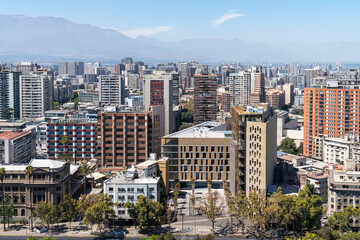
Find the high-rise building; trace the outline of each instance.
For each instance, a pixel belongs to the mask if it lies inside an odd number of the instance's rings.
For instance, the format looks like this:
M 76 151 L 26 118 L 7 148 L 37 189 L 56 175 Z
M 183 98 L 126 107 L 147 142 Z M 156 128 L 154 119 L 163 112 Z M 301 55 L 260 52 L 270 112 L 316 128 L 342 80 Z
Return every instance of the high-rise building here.
M 249 104 L 250 100 L 250 92 L 251 76 L 250 72 L 246 71 L 242 71 L 238 73 L 230 73 L 229 77 L 230 85 L 229 91 L 230 95 L 230 102 L 231 106 L 246 106 Z
M 320 150 L 318 145 L 314 142 L 317 137 L 321 135 L 325 135 L 331 138 L 343 138 L 346 136 L 355 139 L 359 138 L 360 130 L 359 122 L 360 116 L 360 81 L 350 80 L 329 80 L 325 83 L 314 85 L 310 88 L 305 88 L 304 95 L 304 134 L 303 155 L 311 157 L 317 155 L 316 153 Z
M 150 153 L 155 153 L 160 154 L 161 144 L 161 137 L 164 136 L 164 126 L 163 122 L 164 116 L 164 105 L 159 106 L 151 106 L 149 111 L 140 110 L 136 111 L 116 111 L 115 109 L 111 111 L 106 111 L 98 113 L 98 159 L 100 160 L 99 165 L 104 168 L 122 168 L 131 166 L 133 164 L 137 164 L 146 160 Z
M 29 118 L 44 117 L 45 111 L 53 109 L 54 100 L 53 96 L 54 86 L 53 72 L 49 71 L 44 71 L 40 72 L 33 72 L 28 75 L 20 75 L 20 118 L 23 119 Z
M 15 118 L 17 119 L 20 118 L 20 97 L 19 82 L 20 72 L 5 71 L 1 71 L 0 74 L 0 119 Z
M 294 103 L 294 86 L 291 84 L 284 84 L 282 87 L 282 89 L 285 93 L 285 104 L 289 105 L 293 105 Z
M 194 123 L 197 124 L 204 122 L 211 121 L 216 121 L 216 106 L 217 84 L 217 76 L 210 74 L 199 74 L 194 76 Z
M 120 75 L 100 75 L 99 78 L 99 102 L 102 106 L 111 105 L 121 105 L 125 104 L 125 93 L 124 78 Z
M 266 91 L 266 103 L 267 103 L 271 104 L 269 105 L 275 108 L 280 109 L 285 105 L 285 92 L 281 90 L 275 89 L 271 89 L 273 90 Z
M 58 67 L 59 76 L 60 75 L 66 75 L 64 74 L 71 75 L 84 75 L 84 63 L 80 61 L 73 61 L 71 62 L 59 62 Z
M 277 157 L 276 139 L 277 133 L 277 119 L 271 107 L 267 104 L 262 104 L 255 107 L 249 107 L 244 108 L 240 106 L 232 106 L 232 118 L 233 140 L 230 141 L 230 187 L 232 194 L 242 189 L 247 194 L 253 190 L 267 192 L 268 186 L 272 184 Z
M 178 74 L 168 73 L 163 72 L 165 71 L 154 71 L 153 74 L 144 75 L 143 79 L 144 85 L 143 83 L 144 91 L 144 105 L 146 110 L 151 106 L 164 105 L 165 109 L 165 134 L 169 134 L 173 132 L 173 113 L 174 95 L 174 91 L 176 88 L 173 83 L 178 80 Z
M 97 158 L 97 120 L 95 119 L 75 118 L 77 119 L 64 119 L 52 120 L 47 123 L 46 138 L 48 149 L 47 147 L 47 152 L 49 159 L 59 159 L 62 154 L 66 153 L 70 155 L 76 162 L 80 160 L 89 160 L 93 158 Z M 65 146 L 61 144 L 61 139 L 66 135 L 69 139 L 69 144 Z
M 195 179 L 197 185 L 205 187 L 207 186 L 207 180 L 211 180 L 214 187 L 222 187 L 222 180 L 229 181 L 230 168 L 229 165 L 230 156 L 229 147 L 229 140 L 231 140 L 232 132 L 226 130 L 226 123 L 213 121 L 209 122 L 205 122 L 184 130 L 162 137 L 162 157 L 169 157 L 170 164 L 169 171 L 170 184 L 173 188 L 175 184 L 178 180 L 184 186 L 191 187 L 191 179 Z
M 122 75 L 125 70 L 125 65 L 123 64 L 117 64 L 115 67 L 116 74 L 118 75 Z
M 16 66 L 16 70 L 17 72 L 21 72 L 22 75 L 30 74 L 30 72 L 35 71 L 36 71 L 41 67 L 34 62 L 21 62 L 20 64 Z
M 265 92 L 265 81 L 264 74 L 262 71 L 262 67 L 260 66 L 256 66 L 251 68 L 251 75 L 250 94 L 250 105 L 255 105 L 260 103 L 264 103 L 266 99 Z

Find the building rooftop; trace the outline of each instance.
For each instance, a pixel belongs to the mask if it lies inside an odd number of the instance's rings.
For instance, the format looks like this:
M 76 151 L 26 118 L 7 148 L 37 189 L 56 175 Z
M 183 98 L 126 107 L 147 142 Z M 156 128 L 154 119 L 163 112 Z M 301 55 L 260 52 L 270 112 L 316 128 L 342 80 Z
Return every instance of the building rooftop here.
M 267 103 L 263 103 L 253 106 L 248 106 L 245 108 L 241 106 L 233 106 L 232 109 L 234 110 L 239 114 L 255 114 L 262 115 L 265 110 L 266 112 L 269 107 L 269 104 Z
M 171 134 L 163 137 L 166 138 L 231 138 L 232 136 L 232 132 L 227 130 L 226 129 L 226 123 L 222 122 L 210 121 L 208 121 L 186 129 Z
M 3 167 L 7 170 L 5 171 L 23 171 L 27 168 L 26 167 L 30 165 L 34 167 L 35 168 L 46 168 L 55 169 L 63 167 L 65 164 L 65 162 L 57 161 L 59 160 L 43 159 L 33 159 L 29 162 L 31 163 L 13 164 L 0 164 L 0 168 Z M 70 173 L 72 174 L 76 172 L 76 170 L 80 167 L 77 165 L 70 165 Z
M 160 178 L 161 177 L 145 177 L 135 178 L 131 175 L 125 172 L 120 172 L 122 173 L 118 173 L 105 182 L 105 183 L 110 184 L 151 184 L 156 184 L 159 182 Z
M 5 140 L 5 139 L 12 140 L 16 140 L 16 139 L 29 133 L 29 132 L 24 131 L 18 132 L 12 132 L 8 131 L 6 132 L 0 133 L 0 139 Z

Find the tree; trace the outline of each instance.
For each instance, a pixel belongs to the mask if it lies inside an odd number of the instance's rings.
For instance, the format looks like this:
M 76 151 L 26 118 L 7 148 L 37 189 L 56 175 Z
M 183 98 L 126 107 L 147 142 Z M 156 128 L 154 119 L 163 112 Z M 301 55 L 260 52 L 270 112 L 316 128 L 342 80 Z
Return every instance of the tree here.
M 267 208 L 266 193 L 263 191 L 258 191 L 252 190 L 254 191 L 250 191 L 250 192 L 247 199 L 247 217 L 250 221 L 254 223 L 256 227 L 265 230 L 267 226 L 267 224 L 269 220 L 268 216 L 266 216 L 266 206 Z
M 141 229 L 145 229 L 149 230 L 151 227 L 160 225 L 159 224 L 159 218 L 163 215 L 164 207 L 161 203 L 152 200 L 142 195 L 140 195 L 137 203 L 135 204 L 131 202 L 127 202 L 125 205 L 126 208 L 128 208 L 128 212 L 130 216 L 133 220 L 136 226 L 137 226 Z
M 96 204 L 99 200 L 99 196 L 95 194 L 90 194 L 86 195 L 81 195 L 77 203 L 77 211 L 80 217 L 83 218 L 85 213 L 88 209 Z
M 14 210 L 13 202 L 9 199 L 7 201 L 5 212 L 8 225 L 8 229 L 10 226 L 10 221 L 11 221 L 13 216 Z
M 101 194 L 100 197 L 96 203 L 92 206 L 87 209 L 84 215 L 84 220 L 85 224 L 88 224 L 92 226 L 97 224 L 97 229 L 101 232 L 104 226 L 115 213 L 112 207 L 113 205 L 112 198 L 108 197 L 108 195 L 106 194 Z
M 308 186 L 305 186 L 305 188 L 299 192 L 295 199 L 295 203 L 293 207 L 292 212 L 294 215 L 295 225 L 299 227 L 303 230 L 309 231 L 320 228 L 321 218 L 323 215 L 322 200 L 318 195 L 312 194 Z
M 219 196 L 219 194 L 217 191 L 211 192 L 210 190 L 210 192 L 204 201 L 200 206 L 199 209 L 200 213 L 204 214 L 207 219 L 212 223 L 212 233 L 214 233 L 215 227 L 215 222 L 218 215 L 222 213 L 223 202 L 222 201 Z
M 78 214 L 77 210 L 78 210 L 77 206 L 77 202 L 76 199 L 73 199 L 70 194 L 66 194 L 64 198 L 60 203 L 59 205 L 62 218 L 64 220 L 68 222 L 69 222 L 69 227 L 70 227 L 72 222 L 74 219 Z
M 278 145 L 278 150 L 286 153 L 293 154 L 297 154 L 297 148 L 294 140 L 288 137 L 287 137 L 283 139 L 282 140 L 279 146 Z
M 79 100 L 80 102 L 79 97 L 76 97 L 74 100 L 74 107 L 73 108 L 75 111 L 78 110 L 79 102 Z
M 176 240 L 175 236 L 171 233 L 166 233 L 168 234 L 152 235 L 151 238 L 141 238 L 141 240 L 148 240 L 146 239 L 153 240 Z
M 44 201 L 41 201 L 35 206 L 34 213 L 35 216 L 40 218 L 41 222 L 46 225 L 47 228 L 50 232 L 50 224 L 52 224 L 56 222 L 56 210 L 53 209 L 56 208 L 51 202 L 48 203 Z
M 316 234 L 314 233 L 310 233 L 308 232 L 304 235 L 306 236 L 295 237 L 297 236 L 287 237 L 286 240 L 325 240 Z
M 230 198 L 228 202 L 228 206 L 229 214 L 235 217 L 238 221 L 239 222 L 243 222 L 244 219 L 247 218 L 248 215 L 247 210 L 248 206 L 247 205 L 247 199 L 244 191 L 240 191 Z
M 6 173 L 6 171 L 4 167 L 0 168 L 0 178 L 2 186 L 2 212 L 5 213 L 5 202 L 4 185 L 4 180 Z M 6 231 L 5 218 L 5 214 L 3 214 L 3 225 L 4 231 Z
M 91 167 L 89 165 L 85 164 L 83 164 L 80 168 L 80 175 L 81 173 L 84 177 L 85 183 L 84 190 L 84 194 L 86 194 L 86 183 L 87 175 L 89 175 L 92 171 Z
M 54 109 L 56 109 L 56 110 L 60 109 L 61 104 L 60 103 L 55 101 L 54 104 Z
M 292 213 L 292 209 L 294 208 L 295 203 L 294 198 L 293 196 L 285 195 L 282 192 L 281 188 L 278 188 L 278 191 L 272 194 L 267 200 L 267 204 L 265 212 L 266 212 L 266 216 L 269 216 L 269 221 L 270 219 L 271 223 L 275 223 L 277 228 L 287 228 L 288 224 L 294 220 L 294 217 Z
M 5 114 L 7 118 L 7 119 L 11 119 L 13 116 L 14 109 L 12 108 L 5 108 Z
M 30 199 L 29 197 L 30 203 L 30 210 L 31 220 L 29 225 L 31 232 L 33 228 L 33 207 L 32 196 L 31 179 L 33 176 L 35 172 L 35 170 L 33 166 L 29 165 L 24 169 L 25 174 L 29 181 L 29 193 Z

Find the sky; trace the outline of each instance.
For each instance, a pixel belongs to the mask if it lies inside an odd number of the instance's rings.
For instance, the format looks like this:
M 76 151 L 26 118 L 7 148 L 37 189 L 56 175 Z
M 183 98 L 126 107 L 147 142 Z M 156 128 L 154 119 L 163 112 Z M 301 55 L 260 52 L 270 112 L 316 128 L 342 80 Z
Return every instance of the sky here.
M 238 38 L 244 41 L 278 43 L 289 42 L 310 43 L 360 42 L 360 18 L 358 12 L 360 1 L 306 0 L 224 0 L 180 0 L 176 1 L 168 0 L 74 0 L 51 1 L 47 0 L 7 0 L 1 2 L 0 14 L 12 15 L 43 16 L 61 17 L 77 23 L 89 24 L 101 27 L 114 29 L 130 37 L 134 38 L 141 35 L 165 41 L 173 41 L 198 38 L 220 38 L 231 39 Z

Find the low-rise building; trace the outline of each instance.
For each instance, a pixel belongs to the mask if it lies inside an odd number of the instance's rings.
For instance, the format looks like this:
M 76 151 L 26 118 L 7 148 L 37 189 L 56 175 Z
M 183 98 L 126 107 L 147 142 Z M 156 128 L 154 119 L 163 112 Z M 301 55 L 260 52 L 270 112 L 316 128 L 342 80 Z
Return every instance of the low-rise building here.
M 4 164 L 0 165 L 0 168 L 5 168 L 6 174 L 2 185 L 0 189 L 6 198 L 12 201 L 14 207 L 13 212 L 14 219 L 29 219 L 30 215 L 30 200 L 32 201 L 33 205 L 41 201 L 51 202 L 56 205 L 62 201 L 65 195 L 71 193 L 71 176 L 74 171 L 73 167 L 68 163 L 54 160 L 42 159 L 33 159 L 30 163 L 22 164 Z M 34 167 L 34 176 L 29 180 L 25 175 L 25 170 L 28 165 Z M 2 196 L 0 196 L 0 200 L 2 201 Z
M 136 203 L 141 195 L 145 196 L 149 199 L 156 201 L 160 201 L 160 191 L 161 185 L 165 183 L 167 174 L 166 170 L 168 167 L 163 168 L 168 160 L 168 158 L 163 158 L 156 161 L 156 154 L 151 154 L 150 159 L 137 165 L 132 165 L 132 167 L 125 171 L 116 174 L 108 180 L 104 182 L 104 193 L 108 194 L 112 198 L 114 203 L 118 203 L 114 206 L 115 214 L 122 219 L 130 219 L 128 211 L 124 205 L 128 202 Z M 166 185 L 164 189 L 168 189 Z M 167 195 L 167 192 L 163 193 Z

